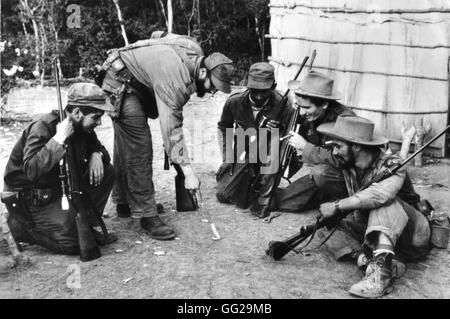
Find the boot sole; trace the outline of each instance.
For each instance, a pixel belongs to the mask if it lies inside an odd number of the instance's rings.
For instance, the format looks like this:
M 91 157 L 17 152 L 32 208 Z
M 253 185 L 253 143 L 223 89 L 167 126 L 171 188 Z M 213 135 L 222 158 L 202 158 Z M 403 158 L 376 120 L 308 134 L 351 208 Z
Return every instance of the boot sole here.
M 390 294 L 393 290 L 393 288 L 394 287 L 390 286 L 386 288 L 381 294 L 368 296 L 368 295 L 361 294 L 357 292 L 352 292 L 354 291 L 349 290 L 349 293 L 354 296 L 367 299 L 376 299 L 381 297 L 384 295 Z
M 152 235 L 149 231 L 145 230 L 144 231 L 147 235 L 153 239 L 160 240 L 170 240 L 175 239 L 176 235 L 175 234 L 162 236 L 158 236 Z

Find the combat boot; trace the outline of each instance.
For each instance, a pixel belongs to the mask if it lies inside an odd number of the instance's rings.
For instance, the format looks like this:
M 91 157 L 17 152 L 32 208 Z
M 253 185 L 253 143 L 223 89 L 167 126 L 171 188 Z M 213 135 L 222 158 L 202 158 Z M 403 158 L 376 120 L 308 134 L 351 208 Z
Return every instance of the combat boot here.
M 170 240 L 175 238 L 175 234 L 174 230 L 167 225 L 157 216 L 153 216 L 151 217 L 147 217 L 141 218 L 140 224 L 142 228 L 146 233 L 148 235 L 152 238 L 158 240 Z
M 356 296 L 366 298 L 376 298 L 380 297 L 386 293 L 390 292 L 391 283 L 392 279 L 391 269 L 392 265 L 392 254 L 388 253 L 382 253 L 375 257 L 373 261 L 371 261 L 367 267 L 365 276 L 362 280 L 355 284 L 349 289 L 349 293 Z

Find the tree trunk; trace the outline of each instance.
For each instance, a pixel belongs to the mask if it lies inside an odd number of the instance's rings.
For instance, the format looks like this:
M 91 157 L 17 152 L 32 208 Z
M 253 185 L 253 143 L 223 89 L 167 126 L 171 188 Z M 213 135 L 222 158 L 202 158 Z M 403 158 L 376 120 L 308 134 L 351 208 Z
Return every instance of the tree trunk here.
M 43 86 L 44 85 L 45 67 L 45 63 L 46 43 L 47 43 L 44 25 L 41 21 L 39 24 L 41 36 L 41 81 L 40 79 L 41 84 L 39 85 Z
M 264 61 L 264 45 L 262 40 L 261 37 L 259 29 L 259 20 L 256 14 L 255 16 L 255 28 L 256 34 L 258 38 L 258 41 L 260 49 L 261 57 L 261 61 Z
M 197 6 L 197 25 L 199 29 L 200 27 L 201 20 L 200 9 L 200 0 L 196 0 Z
M 193 0 L 192 9 L 191 13 L 188 20 L 188 36 L 191 36 L 191 22 L 195 14 L 196 8 L 196 2 L 198 1 L 194 0 Z
M 49 24 L 54 34 L 55 38 L 55 45 L 56 55 L 58 74 L 60 79 L 64 78 L 63 77 L 63 76 L 60 59 L 59 39 L 59 35 L 57 30 L 56 28 L 54 16 L 54 4 L 52 1 L 51 10 L 51 11 L 49 15 Z
M 169 33 L 173 33 L 173 13 L 172 0 L 167 0 L 167 12 L 168 10 L 167 17 L 167 22 L 168 20 L 167 29 L 168 29 L 167 32 Z
M 26 25 L 25 25 L 24 21 L 22 21 L 22 25 L 24 33 L 25 36 L 28 43 L 29 43 L 29 35 L 26 29 Z
M 39 68 L 40 62 L 40 45 L 39 32 L 38 25 L 35 18 L 32 13 L 27 0 L 20 0 L 20 4 L 21 4 L 27 17 L 32 21 L 33 31 L 34 29 L 35 46 L 35 50 L 36 56 L 35 61 L 35 70 L 38 74 L 40 71 L 40 66 Z
M 168 19 L 165 11 L 165 7 L 163 2 L 161 1 L 163 0 L 158 0 L 160 4 L 162 13 L 163 15 L 163 17 L 165 21 L 166 26 L 168 29 Z
M 125 45 L 129 45 L 129 42 L 127 37 L 125 28 L 121 10 L 119 3 L 119 0 L 113 0 L 114 3 L 117 11 L 118 18 L 120 25 L 122 34 L 125 44 Z

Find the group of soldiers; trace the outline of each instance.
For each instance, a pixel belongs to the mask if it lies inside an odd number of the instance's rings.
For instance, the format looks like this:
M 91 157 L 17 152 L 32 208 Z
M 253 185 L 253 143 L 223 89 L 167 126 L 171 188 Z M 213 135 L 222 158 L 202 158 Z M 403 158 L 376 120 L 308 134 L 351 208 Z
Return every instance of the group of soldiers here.
M 237 205 L 260 218 L 266 218 L 272 210 L 299 213 L 318 207 L 321 216 L 327 218 L 343 211 L 355 211 L 341 222 L 334 235 L 326 244 L 337 260 L 353 259 L 366 276 L 350 288 L 350 294 L 369 298 L 382 296 L 390 289 L 393 279 L 404 273 L 404 262 L 423 259 L 430 250 L 430 231 L 428 220 L 416 207 L 420 200 L 404 168 L 385 180 L 360 190 L 374 175 L 397 164 L 402 159 L 386 152 L 387 139 L 374 134 L 374 124 L 369 120 L 355 115 L 352 110 L 338 102 L 341 97 L 335 90 L 333 79 L 326 74 L 310 70 L 301 81 L 289 81 L 288 86 L 294 94 L 296 107 L 288 100 L 283 106 L 282 96 L 276 89 L 274 66 L 263 62 L 251 65 L 248 73 L 247 90 L 229 95 L 218 123 L 218 139 L 224 160 L 216 175 L 218 186 L 217 197 L 219 201 Z M 64 145 L 70 143 L 75 147 L 84 192 L 95 207 L 91 210 L 90 225 L 100 246 L 117 241 L 115 234 L 102 235 L 96 229 L 111 191 L 118 217 L 139 219 L 140 227 L 154 240 L 169 240 L 175 238 L 175 230 L 161 219 L 155 197 L 152 166 L 153 150 L 148 118 L 159 118 L 165 151 L 173 165 L 179 165 L 184 175 L 186 190 L 199 190 L 200 182 L 191 165 L 183 137 L 183 108 L 195 91 L 199 97 L 218 91 L 230 93 L 234 71 L 233 62 L 220 52 L 206 56 L 195 40 L 186 36 L 157 32 L 150 39 L 139 41 L 123 48 L 111 50 L 105 62 L 98 70 L 96 83 L 74 83 L 68 90 L 65 121 L 60 122 L 57 111 L 33 121 L 25 130 L 11 152 L 4 175 L 4 190 L 17 192 L 20 204 L 6 203 L 9 213 L 8 223 L 16 241 L 40 245 L 60 254 L 77 254 L 80 250 L 75 222 L 76 211 L 62 212 L 59 163 L 66 151 Z M 242 161 L 237 161 L 238 153 L 230 163 L 227 156 L 227 130 L 250 129 L 260 130 L 263 117 L 270 137 L 281 137 L 294 153 L 293 163 L 309 171 L 285 188 L 279 188 L 280 172 L 262 172 L 266 163 L 249 161 L 248 151 Z M 95 131 L 105 111 L 113 118 L 114 136 L 113 167 L 109 153 L 98 139 Z M 288 125 L 297 107 L 302 111 L 295 122 L 298 131 Z M 325 237 L 328 230 L 320 230 Z M 269 154 L 279 154 L 272 149 Z

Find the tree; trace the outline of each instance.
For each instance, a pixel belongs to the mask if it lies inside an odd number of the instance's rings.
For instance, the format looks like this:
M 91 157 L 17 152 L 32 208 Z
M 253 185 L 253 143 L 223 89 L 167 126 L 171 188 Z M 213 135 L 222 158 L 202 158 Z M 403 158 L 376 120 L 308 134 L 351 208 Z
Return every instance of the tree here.
M 269 12 L 269 0 L 247 0 L 245 3 L 249 11 L 253 13 L 255 24 L 255 31 L 257 35 L 260 49 L 261 57 L 261 61 L 264 61 L 265 57 L 265 35 L 267 22 L 270 17 Z
M 113 0 L 114 3 L 117 11 L 118 19 L 120 24 L 122 35 L 126 46 L 127 45 L 129 44 L 127 36 L 124 25 L 124 21 L 123 21 L 121 9 L 119 4 L 119 0 Z

